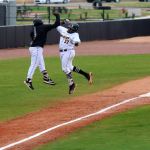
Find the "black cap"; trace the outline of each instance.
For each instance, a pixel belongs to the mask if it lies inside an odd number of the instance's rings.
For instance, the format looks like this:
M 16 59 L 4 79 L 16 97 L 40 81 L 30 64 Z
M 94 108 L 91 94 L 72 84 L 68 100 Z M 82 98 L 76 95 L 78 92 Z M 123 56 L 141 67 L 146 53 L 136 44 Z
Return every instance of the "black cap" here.
M 72 23 L 74 24 L 71 24 L 67 27 L 70 28 L 72 31 L 77 32 L 79 28 L 79 25 L 76 23 Z
M 38 26 L 43 24 L 43 21 L 41 19 L 37 18 L 33 20 L 33 24 L 34 26 Z

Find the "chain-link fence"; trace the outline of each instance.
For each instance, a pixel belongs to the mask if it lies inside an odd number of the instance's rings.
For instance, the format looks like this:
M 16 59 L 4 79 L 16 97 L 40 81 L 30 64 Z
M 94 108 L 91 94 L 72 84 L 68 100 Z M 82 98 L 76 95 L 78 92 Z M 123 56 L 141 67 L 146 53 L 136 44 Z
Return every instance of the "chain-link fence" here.
M 136 17 L 136 13 L 138 16 L 142 15 L 144 9 L 138 8 L 136 8 L 136 11 L 132 9 L 132 11 L 121 6 L 117 8 L 118 7 L 107 6 L 108 4 L 103 5 L 103 4 L 98 7 L 94 7 L 92 4 L 88 5 L 86 3 L 83 5 L 79 5 L 73 8 L 73 4 L 69 5 L 56 5 L 58 4 L 52 5 L 47 5 L 49 4 L 41 5 L 31 5 L 27 4 L 17 5 L 5 5 L 5 7 L 0 8 L 0 25 L 29 25 L 32 24 L 32 20 L 35 18 L 41 18 L 44 22 L 45 23 L 54 22 L 55 18 L 52 13 L 57 10 L 60 14 L 62 20 L 67 18 L 71 20 L 72 21 L 82 22 L 87 21 L 95 21 L 121 19 L 128 18 L 132 18 Z M 9 20 L 11 20 L 15 21 L 15 23 L 11 24 L 12 21 L 8 24 Z M 8 10 L 12 10 L 10 11 L 8 16 Z M 130 15 L 129 17 L 129 13 L 130 11 Z
M 99 9 L 94 9 L 93 6 L 89 8 L 90 7 L 84 7 L 84 8 L 79 5 L 78 8 L 74 8 L 62 6 L 62 7 L 56 5 L 56 6 L 34 6 L 29 6 L 24 5 L 20 6 L 17 6 L 17 16 L 16 20 L 18 25 L 20 25 L 31 24 L 34 17 L 35 18 L 41 18 L 45 23 L 49 23 L 51 21 L 53 22 L 55 18 L 52 13 L 56 11 L 59 12 L 62 20 L 67 18 L 73 21 L 79 21 L 77 22 L 83 21 L 81 22 L 87 21 L 91 21 L 110 20 L 120 18 L 124 18 L 126 17 L 124 13 L 122 13 L 122 10 L 117 10 L 119 9 L 113 10 L 112 11 L 110 6 L 109 9 L 106 10 L 106 6 L 102 7 Z
M 20 6 L 17 6 L 17 16 L 16 21 L 17 19 L 17 24 L 31 24 L 33 19 L 36 18 L 41 18 L 45 23 L 49 23 L 49 22 L 54 20 L 53 12 L 57 11 L 58 12 L 59 12 L 62 17 L 62 19 L 68 18 L 69 10 L 65 7 L 58 7 L 42 6 L 29 6 L 24 5 Z

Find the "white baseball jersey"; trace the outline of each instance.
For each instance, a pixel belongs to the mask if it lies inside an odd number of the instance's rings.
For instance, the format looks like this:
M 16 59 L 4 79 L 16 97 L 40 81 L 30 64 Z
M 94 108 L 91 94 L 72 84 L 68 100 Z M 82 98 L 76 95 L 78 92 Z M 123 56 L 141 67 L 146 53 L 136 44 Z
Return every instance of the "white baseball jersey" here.
M 57 30 L 60 34 L 61 38 L 60 36 L 59 49 L 61 49 L 74 50 L 74 44 L 76 43 L 80 43 L 81 42 L 79 36 L 79 34 L 75 32 L 76 33 L 70 33 L 66 32 L 68 31 L 68 29 L 62 26 L 58 26 L 57 29 Z
M 57 30 L 60 34 L 59 50 L 67 50 L 65 51 L 60 51 L 60 56 L 62 68 L 63 72 L 65 72 L 65 74 L 69 74 L 73 69 L 74 65 L 73 67 L 72 62 L 73 60 L 75 55 L 75 51 L 74 49 L 75 43 L 79 43 L 81 42 L 79 36 L 79 34 L 75 32 L 76 33 L 70 33 L 66 32 L 69 30 L 67 28 L 60 26 L 59 27 L 58 25 Z

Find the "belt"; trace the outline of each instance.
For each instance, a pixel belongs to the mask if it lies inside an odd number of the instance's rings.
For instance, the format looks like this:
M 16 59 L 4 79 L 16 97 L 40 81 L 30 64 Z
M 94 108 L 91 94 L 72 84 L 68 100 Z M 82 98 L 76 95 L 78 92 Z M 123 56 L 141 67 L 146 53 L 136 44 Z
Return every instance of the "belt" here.
M 62 49 L 58 51 L 62 52 L 66 52 L 68 50 L 66 49 Z

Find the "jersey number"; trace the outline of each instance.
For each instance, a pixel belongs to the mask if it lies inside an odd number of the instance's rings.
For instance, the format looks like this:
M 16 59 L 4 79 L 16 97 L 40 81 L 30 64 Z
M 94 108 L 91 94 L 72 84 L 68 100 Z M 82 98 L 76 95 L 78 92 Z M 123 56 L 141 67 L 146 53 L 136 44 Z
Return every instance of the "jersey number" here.
M 69 42 L 69 37 L 65 37 L 64 39 L 64 43 L 68 44 Z

